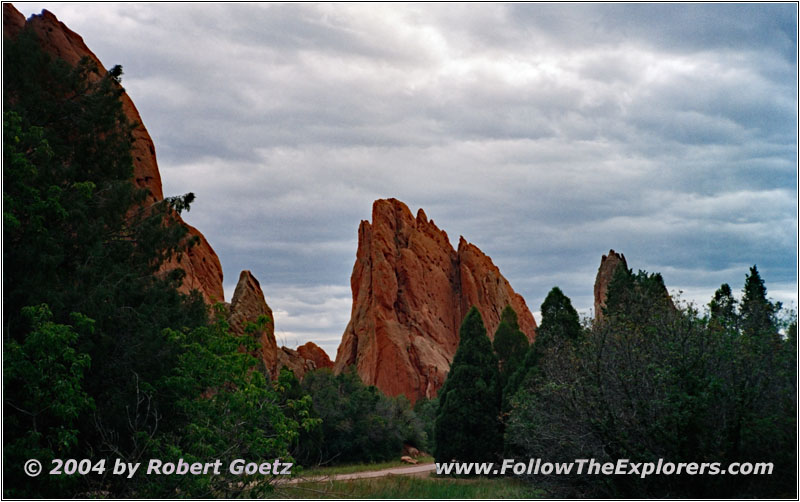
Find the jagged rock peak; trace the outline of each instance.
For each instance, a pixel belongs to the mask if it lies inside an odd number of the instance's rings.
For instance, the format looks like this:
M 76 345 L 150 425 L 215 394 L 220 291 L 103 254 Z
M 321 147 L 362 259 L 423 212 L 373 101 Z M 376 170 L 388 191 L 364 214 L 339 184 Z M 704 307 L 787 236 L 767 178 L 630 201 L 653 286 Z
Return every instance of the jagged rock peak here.
M 420 208 L 415 218 L 404 203 L 396 199 L 379 199 L 372 204 L 372 222 L 362 221 L 359 227 L 358 249 L 351 279 L 353 302 L 350 320 L 338 349 L 334 369 L 339 373 L 353 364 L 364 383 L 376 386 L 388 395 L 405 395 L 413 402 L 422 397 L 433 398 L 443 383 L 458 344 L 460 323 L 473 304 L 480 310 L 490 338 L 494 335 L 503 308 L 509 303 L 517 312 L 522 330 L 532 340 L 535 335 L 536 323 L 525 302 L 511 287 L 488 256 L 461 237 L 458 250 L 453 248 L 445 231 L 438 228 Z
M 308 342 L 296 350 L 285 347 L 278 347 L 275 336 L 275 327 L 272 309 L 267 304 L 260 283 L 249 270 L 242 270 L 230 306 L 229 324 L 232 332 L 241 336 L 246 334 L 245 329 L 248 323 L 256 323 L 261 316 L 267 316 L 269 321 L 260 325 L 258 329 L 250 334 L 257 339 L 259 347 L 255 355 L 263 362 L 264 367 L 271 378 L 277 378 L 281 368 L 286 367 L 292 370 L 298 378 L 302 378 L 309 371 L 324 367 L 332 367 L 333 363 L 324 351 L 312 342 Z
M 50 11 L 43 10 L 41 14 L 32 16 L 26 21 L 23 15 L 11 3 L 3 3 L 3 26 L 4 38 L 14 38 L 27 27 L 36 34 L 44 51 L 54 57 L 62 59 L 74 67 L 83 57 L 87 57 L 97 65 L 99 72 L 89 73 L 89 79 L 96 80 L 106 73 L 106 69 L 97 57 L 87 46 L 81 36 L 71 30 Z M 199 243 L 190 249 L 182 260 L 174 259 L 164 267 L 164 272 L 181 266 L 186 272 L 180 291 L 187 293 L 194 289 L 199 290 L 207 304 L 212 304 L 218 301 L 224 301 L 223 278 L 222 268 L 218 257 L 204 236 L 195 228 L 177 218 L 188 228 L 188 238 L 199 237 Z M 127 93 L 122 93 L 121 98 L 123 110 L 129 120 L 137 125 L 133 132 L 132 156 L 134 164 L 133 182 L 139 187 L 148 189 L 150 193 L 144 204 L 150 204 L 163 200 L 162 184 L 155 153 L 155 147 L 138 111 Z
M 261 316 L 267 316 L 269 321 L 261 325 L 252 335 L 257 339 L 259 347 L 255 356 L 261 360 L 270 376 L 274 377 L 278 363 L 278 348 L 275 338 L 273 312 L 267 304 L 259 282 L 248 269 L 241 272 L 231 301 L 229 323 L 231 332 L 238 335 L 244 335 L 247 323 L 256 323 Z
M 273 315 L 271 309 L 267 304 L 259 282 L 249 270 L 243 270 L 240 274 L 233 296 L 230 307 L 231 315 L 229 321 L 231 331 L 237 334 L 243 334 L 245 326 L 247 322 L 256 322 L 260 316 L 265 315 L 269 317 L 271 325 Z
M 624 266 L 627 270 L 628 266 L 623 253 L 617 253 L 612 248 L 607 255 L 603 255 L 601 259 L 601 263 L 598 269 L 594 286 L 594 301 L 595 323 L 603 322 L 603 309 L 605 306 L 606 297 L 609 285 L 618 266 Z

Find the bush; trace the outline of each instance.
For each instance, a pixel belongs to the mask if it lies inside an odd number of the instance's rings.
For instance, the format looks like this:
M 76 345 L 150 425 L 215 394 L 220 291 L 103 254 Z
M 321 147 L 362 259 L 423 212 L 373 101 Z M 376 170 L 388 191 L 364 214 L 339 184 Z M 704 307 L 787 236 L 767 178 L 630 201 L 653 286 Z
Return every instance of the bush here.
M 386 397 L 375 386 L 365 386 L 353 370 L 335 376 L 328 368 L 307 373 L 302 383 L 303 390 L 311 396 L 314 416 L 320 418 L 322 422 L 320 435 L 309 437 L 305 445 L 299 445 L 298 458 L 303 465 L 317 465 L 356 461 L 376 462 L 396 458 L 400 455 L 404 442 L 417 446 L 424 444 L 425 436 L 423 425 L 417 418 L 405 396 Z

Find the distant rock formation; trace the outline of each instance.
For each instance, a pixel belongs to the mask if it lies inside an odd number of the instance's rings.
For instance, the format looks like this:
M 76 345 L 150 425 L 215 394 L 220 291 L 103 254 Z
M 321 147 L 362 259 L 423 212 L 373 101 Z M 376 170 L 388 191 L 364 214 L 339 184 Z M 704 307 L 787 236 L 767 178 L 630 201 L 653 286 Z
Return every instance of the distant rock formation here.
M 606 305 L 609 285 L 612 280 L 617 269 L 621 267 L 633 273 L 629 269 L 625 258 L 623 254 L 617 253 L 612 248 L 607 255 L 602 255 L 601 262 L 595 281 L 594 293 L 595 324 L 603 323 L 604 317 L 603 310 Z M 662 309 L 673 312 L 678 311 L 664 283 L 662 277 L 659 273 L 651 274 L 653 280 L 657 281 L 658 287 L 657 296 L 652 296 L 653 289 L 649 297 L 652 309 Z
M 106 71 L 99 59 L 86 45 L 81 37 L 61 22 L 50 12 L 44 9 L 40 15 L 35 15 L 26 21 L 23 15 L 10 3 L 3 3 L 3 38 L 15 38 L 26 26 L 36 33 L 45 52 L 74 66 L 85 56 L 97 64 L 100 73 L 91 73 L 89 79 L 99 79 Z M 199 243 L 188 251 L 181 260 L 174 259 L 166 265 L 165 270 L 171 270 L 180 266 L 185 270 L 186 274 L 180 290 L 187 293 L 196 288 L 201 293 L 205 301 L 210 304 L 224 299 L 222 267 L 216 254 L 204 236 L 195 228 L 178 219 L 189 229 L 189 237 L 199 237 Z M 156 158 L 154 145 L 135 106 L 126 92 L 121 97 L 123 109 L 128 119 L 138 125 L 133 132 L 134 141 L 131 152 L 134 164 L 133 182 L 140 188 L 147 188 L 150 193 L 145 205 L 163 200 L 162 184 Z
M 628 267 L 624 254 L 616 253 L 612 248 L 607 255 L 603 255 L 601 259 L 601 263 L 597 273 L 594 288 L 594 303 L 595 323 L 600 323 L 603 319 L 603 309 L 605 305 L 608 287 L 618 266 Z
M 334 364 L 330 359 L 326 352 L 314 343 L 309 341 L 303 345 L 299 346 L 297 350 L 298 353 L 302 358 L 313 362 L 316 369 L 325 368 L 333 368 Z
M 272 375 L 277 367 L 278 357 L 278 349 L 274 333 L 274 320 L 272 311 L 266 302 L 262 290 L 258 281 L 249 270 L 242 270 L 230 304 L 230 312 L 229 323 L 231 332 L 238 335 L 244 335 L 247 323 L 256 323 L 261 316 L 267 316 L 270 320 L 251 335 L 258 339 L 259 345 L 258 354 L 254 354 L 261 359 L 265 367 Z
M 376 386 L 389 396 L 404 395 L 413 403 L 420 398 L 433 398 L 444 381 L 459 341 L 458 333 L 462 319 L 473 304 L 480 311 L 489 335 L 492 339 L 505 305 L 511 305 L 518 314 L 520 327 L 531 341 L 535 337 L 536 323 L 523 298 L 515 292 L 488 256 L 462 238 L 456 251 L 445 234 L 419 209 L 416 219 L 405 204 L 395 199 L 376 200 L 372 209 L 372 223 L 363 220 L 358 228 L 359 240 L 356 259 L 351 278 L 353 302 L 350 320 L 337 352 L 334 370 L 340 373 L 353 364 L 364 383 Z
M 259 347 L 256 356 L 262 361 L 267 372 L 272 379 L 277 378 L 281 368 L 286 367 L 292 370 L 298 378 L 302 378 L 307 372 L 319 368 L 333 368 L 333 363 L 324 351 L 312 342 L 308 342 L 296 350 L 285 347 L 278 347 L 274 333 L 274 319 L 272 311 L 267 304 L 260 284 L 250 271 L 244 269 L 241 273 L 230 304 L 228 321 L 232 332 L 240 336 L 247 336 L 246 329 L 247 323 L 257 323 L 260 316 L 266 316 L 270 319 L 249 335 L 257 338 Z

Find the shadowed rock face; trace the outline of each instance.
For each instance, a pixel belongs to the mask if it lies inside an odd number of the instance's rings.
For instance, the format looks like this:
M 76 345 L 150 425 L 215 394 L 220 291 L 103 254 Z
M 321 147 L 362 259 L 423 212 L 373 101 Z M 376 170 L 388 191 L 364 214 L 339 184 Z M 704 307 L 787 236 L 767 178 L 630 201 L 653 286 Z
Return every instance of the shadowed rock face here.
M 258 354 L 253 354 L 261 359 L 265 367 L 273 377 L 277 366 L 278 354 L 278 349 L 274 334 L 274 321 L 272 311 L 266 302 L 259 282 L 248 269 L 241 272 L 231 301 L 229 323 L 231 332 L 240 336 L 245 334 L 245 328 L 248 323 L 256 323 L 260 316 L 267 316 L 270 320 L 251 334 L 258 339 L 259 347 Z
M 515 292 L 487 255 L 461 237 L 457 251 L 452 247 L 446 233 L 429 220 L 421 208 L 414 217 L 406 205 L 395 199 L 374 201 L 371 222 L 362 221 L 359 227 L 359 243 L 351 280 L 353 303 L 350 320 L 338 349 L 334 370 L 340 373 L 353 364 L 364 383 L 376 386 L 388 395 L 405 395 L 413 402 L 420 398 L 433 398 L 443 383 L 458 345 L 460 324 L 470 307 L 475 305 L 481 313 L 490 338 L 494 336 L 503 308 L 509 304 L 516 310 L 521 328 L 531 341 L 535 337 L 536 323 L 523 298 Z
M 324 351 L 311 341 L 295 350 L 284 347 L 278 347 L 274 333 L 274 320 L 272 310 L 267 304 L 260 284 L 250 271 L 244 270 L 240 275 L 229 309 L 229 321 L 231 332 L 241 336 L 246 336 L 245 328 L 248 323 L 256 323 L 259 317 L 266 316 L 270 319 L 249 336 L 256 337 L 259 347 L 257 354 L 252 354 L 262 361 L 267 372 L 272 379 L 277 378 L 281 367 L 286 367 L 292 370 L 298 378 L 302 378 L 307 372 L 319 368 L 332 367 L 333 363 Z
M 107 72 L 96 55 L 87 47 L 82 38 L 57 19 L 51 12 L 45 10 L 39 15 L 35 15 L 26 21 L 24 17 L 12 4 L 3 3 L 3 24 L 4 38 L 14 38 L 27 26 L 36 33 L 45 52 L 75 66 L 83 57 L 87 57 L 98 65 L 99 73 L 91 73 L 89 79 L 98 79 Z M 199 243 L 187 252 L 181 260 L 174 259 L 165 265 L 165 271 L 180 267 L 187 271 L 180 291 L 187 293 L 194 289 L 198 289 L 208 304 L 224 300 L 222 267 L 216 254 L 204 236 L 195 228 L 179 220 L 189 229 L 189 237 L 199 237 Z M 139 187 L 148 189 L 150 193 L 144 204 L 150 204 L 163 200 L 162 184 L 156 158 L 154 145 L 135 106 L 126 92 L 121 95 L 123 110 L 129 120 L 138 125 L 133 132 L 132 156 L 134 164 L 133 182 Z
M 603 319 L 603 309 L 605 305 L 608 287 L 618 266 L 628 267 L 627 263 L 623 254 L 617 253 L 611 248 L 608 254 L 602 256 L 600 266 L 598 270 L 594 286 L 594 301 L 595 323 L 600 323 Z

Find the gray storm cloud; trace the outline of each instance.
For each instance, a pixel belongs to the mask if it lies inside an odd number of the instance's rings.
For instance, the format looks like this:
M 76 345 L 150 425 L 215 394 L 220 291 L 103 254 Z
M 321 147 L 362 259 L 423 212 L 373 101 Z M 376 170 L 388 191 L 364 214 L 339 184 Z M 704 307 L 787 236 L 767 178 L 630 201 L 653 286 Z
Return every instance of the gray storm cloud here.
M 59 4 L 17 3 L 26 15 L 48 8 L 80 35 L 107 66 L 119 63 L 125 68 L 124 82 L 156 144 L 166 194 L 193 191 L 199 196 L 186 220 L 202 230 L 222 259 L 229 298 L 240 269 L 249 268 L 259 278 L 276 316 L 276 332 L 289 346 L 312 339 L 333 356 L 350 314 L 349 277 L 355 254 L 358 222 L 369 217 L 373 199 L 396 196 L 414 209 L 421 206 L 454 241 L 462 234 L 488 254 L 535 311 L 551 287 L 558 284 L 584 313 L 591 307 L 592 284 L 601 254 L 613 248 L 625 253 L 631 267 L 662 272 L 668 287 L 703 305 L 723 281 L 740 290 L 749 266 L 757 263 L 774 299 L 797 303 L 797 83 L 796 8 L 789 4 L 446 4 Z

